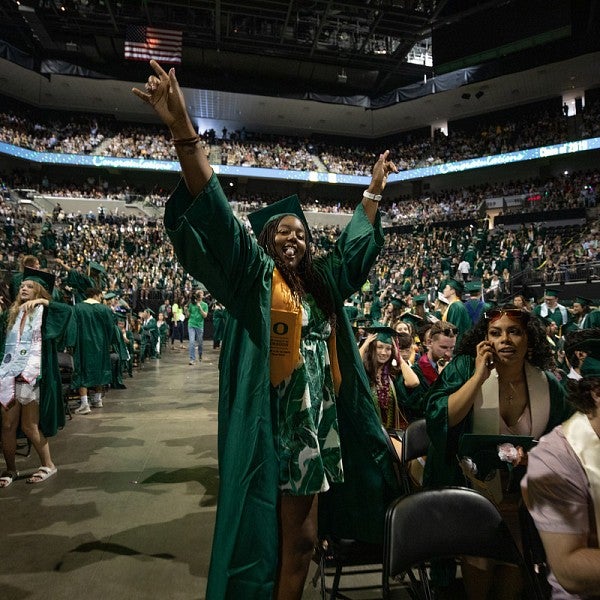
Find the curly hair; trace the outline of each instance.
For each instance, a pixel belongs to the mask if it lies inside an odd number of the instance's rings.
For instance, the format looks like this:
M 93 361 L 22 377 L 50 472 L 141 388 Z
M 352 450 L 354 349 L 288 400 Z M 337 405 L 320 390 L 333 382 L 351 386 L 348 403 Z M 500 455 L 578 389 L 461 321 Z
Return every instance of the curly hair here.
M 600 377 L 591 376 L 593 377 L 585 377 L 579 380 L 575 380 L 569 379 L 568 384 L 568 399 L 575 409 L 592 417 L 596 416 L 597 408 L 596 402 L 592 396 L 592 392 L 600 395 Z
M 527 359 L 530 364 L 543 370 L 552 370 L 554 363 L 552 350 L 546 338 L 545 327 L 541 319 L 529 312 L 509 304 L 500 307 L 500 310 L 515 310 L 520 311 L 520 321 L 526 331 L 528 339 L 528 352 Z M 477 344 L 486 339 L 490 320 L 488 313 L 484 313 L 481 318 L 472 329 L 465 333 L 457 350 L 456 355 L 466 354 L 475 357 Z
M 258 243 L 274 261 L 277 268 L 293 294 L 298 300 L 302 300 L 308 294 L 312 295 L 317 305 L 325 314 L 333 328 L 335 328 L 336 317 L 334 301 L 328 289 L 313 267 L 312 254 L 307 231 L 307 244 L 306 251 L 296 270 L 288 268 L 277 252 L 275 244 L 275 236 L 281 220 L 288 215 L 284 214 L 268 222 L 263 229 L 258 237 Z

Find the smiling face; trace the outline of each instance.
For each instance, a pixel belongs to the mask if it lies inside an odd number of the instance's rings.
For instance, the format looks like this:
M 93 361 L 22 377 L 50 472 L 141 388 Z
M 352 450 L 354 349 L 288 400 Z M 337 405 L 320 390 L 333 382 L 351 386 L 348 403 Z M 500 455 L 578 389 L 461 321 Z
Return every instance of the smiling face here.
M 411 334 L 410 326 L 405 322 L 403 321 L 398 321 L 395 326 L 395 330 L 399 333 L 406 333 Z
M 377 340 L 375 347 L 375 354 L 377 361 L 377 365 L 382 365 L 388 362 L 392 355 L 392 345 Z
M 501 317 L 491 322 L 488 326 L 487 340 L 491 342 L 493 347 L 494 361 L 506 365 L 523 364 L 528 348 L 528 337 L 526 329 L 519 319 L 515 320 L 507 315 L 502 315 Z
M 275 235 L 275 248 L 278 255 L 288 268 L 293 269 L 297 269 L 306 252 L 306 233 L 302 222 L 296 217 L 292 215 L 286 215 L 279 222 Z

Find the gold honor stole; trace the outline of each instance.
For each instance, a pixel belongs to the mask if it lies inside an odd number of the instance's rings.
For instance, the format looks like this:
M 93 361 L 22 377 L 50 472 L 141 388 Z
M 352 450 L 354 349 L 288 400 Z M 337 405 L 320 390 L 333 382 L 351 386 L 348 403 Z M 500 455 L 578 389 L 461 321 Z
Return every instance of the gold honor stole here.
M 595 515 L 596 528 L 600 528 L 600 439 L 594 430 L 587 416 L 580 412 L 576 412 L 574 415 L 562 424 L 562 430 L 566 439 L 579 459 L 584 469 L 590 485 L 590 489 Z
M 455 302 L 459 301 L 459 299 L 457 299 L 455 300 L 449 304 L 448 305 L 446 309 L 444 310 L 441 321 L 446 322 L 447 322 L 447 314 L 450 306 Z
M 271 299 L 270 362 L 270 383 L 275 387 L 291 376 L 293 372 L 302 362 L 300 347 L 302 324 L 302 306 L 294 297 L 289 287 L 276 267 L 273 272 Z M 338 393 L 341 385 L 341 374 L 338 363 L 335 333 L 332 333 L 328 341 L 328 351 L 330 359 L 330 365 L 335 392 Z
M 271 384 L 276 387 L 293 373 L 294 369 L 301 363 L 300 345 L 302 324 L 302 310 L 300 302 L 295 299 L 289 287 L 276 267 L 273 272 L 272 282 L 271 305 L 270 354 L 270 376 Z

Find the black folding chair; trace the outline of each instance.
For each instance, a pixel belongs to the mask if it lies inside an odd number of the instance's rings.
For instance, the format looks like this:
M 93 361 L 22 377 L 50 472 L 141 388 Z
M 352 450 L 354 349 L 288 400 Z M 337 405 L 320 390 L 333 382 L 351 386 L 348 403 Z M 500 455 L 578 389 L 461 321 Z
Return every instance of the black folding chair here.
M 321 598 L 332 600 L 352 600 L 346 593 L 353 592 L 363 592 L 382 588 L 379 579 L 367 577 L 382 572 L 383 554 L 383 546 L 354 539 L 344 539 L 329 536 L 320 540 L 317 556 L 319 566 L 312 580 L 315 587 L 320 579 Z M 400 459 L 387 431 L 383 428 L 389 451 L 393 459 L 394 468 L 399 482 L 402 485 Z M 343 575 L 347 575 L 352 584 L 342 587 L 341 581 Z M 331 577 L 331 584 L 326 583 Z
M 73 356 L 68 352 L 58 352 L 57 354 L 58 362 L 61 378 L 62 393 L 65 413 L 69 419 L 72 419 L 71 409 L 69 403 L 72 393 L 71 387 L 74 365 Z
M 547 599 L 551 598 L 551 588 L 547 578 L 549 570 L 544 547 L 538 531 L 532 518 L 524 503 L 521 503 L 519 507 L 519 521 L 521 533 L 523 549 L 523 556 L 527 567 L 530 573 L 536 589 L 537 597 Z
M 519 566 L 525 576 L 530 598 L 539 598 L 533 581 L 522 556 L 506 524 L 494 504 L 474 490 L 466 488 L 445 488 L 423 491 L 400 498 L 391 504 L 386 515 L 383 573 L 383 599 L 387 600 L 394 597 L 391 591 L 390 580 L 434 559 L 449 559 L 467 555 L 494 559 Z M 425 576 L 417 580 L 413 577 L 410 582 L 413 595 L 424 600 L 433 598 L 429 581 Z
M 416 460 L 426 455 L 428 451 L 430 442 L 427 432 L 425 419 L 420 419 L 409 424 L 404 433 L 402 443 L 401 474 L 404 490 L 407 495 L 416 491 L 411 478 L 410 471 L 411 461 Z

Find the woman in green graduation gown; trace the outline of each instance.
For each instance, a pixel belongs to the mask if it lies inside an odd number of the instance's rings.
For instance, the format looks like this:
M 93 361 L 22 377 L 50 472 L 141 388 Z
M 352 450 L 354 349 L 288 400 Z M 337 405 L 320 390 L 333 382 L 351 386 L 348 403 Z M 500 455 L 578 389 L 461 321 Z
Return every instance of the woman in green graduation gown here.
M 382 540 L 384 507 L 394 494 L 395 482 L 391 460 L 343 304 L 363 284 L 384 241 L 377 206 L 389 173 L 396 170 L 384 152 L 374 166 L 372 181 L 352 219 L 327 257 L 312 260 L 309 229 L 296 197 L 287 198 L 250 218 L 258 243 L 233 214 L 186 111 L 185 102 L 172 68 L 167 75 L 154 60 L 150 63 L 156 74 L 149 77 L 144 91 L 134 89 L 135 94 L 152 105 L 173 136 L 184 178 L 170 199 L 165 212 L 165 225 L 183 267 L 229 310 L 224 345 L 220 355 L 219 416 L 219 502 L 206 598 L 300 599 L 317 535 L 317 496 L 320 531 L 376 542 Z
M 499 477 L 481 482 L 465 463 L 462 472 L 457 459 L 461 435 L 471 433 L 493 436 L 502 435 L 530 436 L 537 439 L 567 418 L 572 412 L 566 401 L 563 387 L 547 369 L 552 365 L 552 353 L 545 339 L 544 328 L 538 319 L 527 312 L 510 305 L 486 312 L 475 327 L 466 334 L 455 356 L 432 386 L 426 399 L 427 428 L 431 441 L 424 473 L 424 485 L 428 487 L 464 485 L 466 475 L 475 487 L 494 500 L 509 523 L 514 516 L 514 507 L 520 496 L 516 483 L 513 495 L 502 494 Z M 517 569 L 504 565 L 483 565 L 474 561 L 463 561 L 462 573 L 469 598 L 485 599 L 489 589 L 502 587 L 506 598 L 519 598 L 521 582 Z M 517 446 L 513 467 L 526 466 L 526 452 Z M 439 584 L 447 583 L 440 568 L 432 573 Z M 514 590 L 512 597 L 508 589 Z
M 52 460 L 48 441 L 65 423 L 65 413 L 62 398 L 62 387 L 57 355 L 57 347 L 67 328 L 72 314 L 71 306 L 51 300 L 54 275 L 26 267 L 16 299 L 10 307 L 0 315 L 0 411 L 2 415 L 2 448 L 7 468 L 0 477 L 0 487 L 7 487 L 18 475 L 16 468 L 16 438 L 19 425 L 34 447 L 39 457 L 41 466 L 27 481 L 31 483 L 40 483 L 56 473 L 57 469 Z

